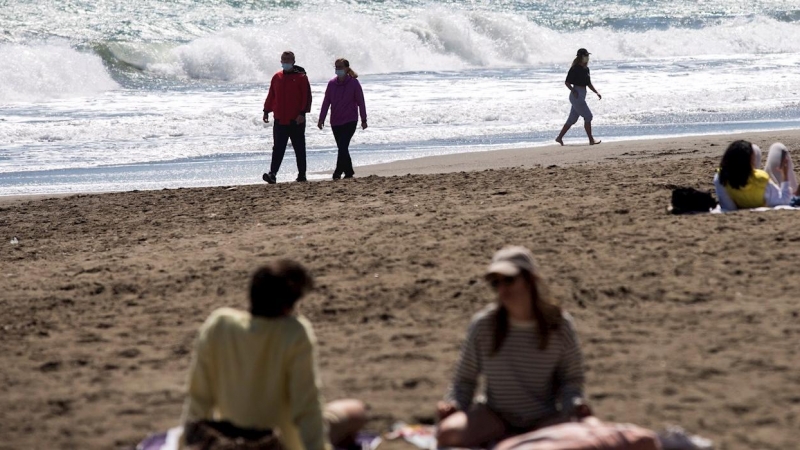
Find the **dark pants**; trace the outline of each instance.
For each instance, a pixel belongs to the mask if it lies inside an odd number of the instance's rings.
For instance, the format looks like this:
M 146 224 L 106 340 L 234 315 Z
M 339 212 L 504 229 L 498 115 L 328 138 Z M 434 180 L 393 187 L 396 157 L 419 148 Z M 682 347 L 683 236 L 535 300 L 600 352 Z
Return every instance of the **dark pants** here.
M 272 153 L 271 166 L 270 171 L 273 175 L 277 174 L 282 162 L 286 149 L 287 144 L 290 139 L 296 156 L 298 172 L 298 178 L 303 179 L 306 175 L 306 154 L 305 131 L 305 122 L 302 124 L 297 124 L 294 120 L 287 124 L 280 124 L 276 119 L 273 129 L 274 144 Z
M 338 147 L 338 153 L 336 167 L 333 174 L 333 178 L 338 178 L 343 174 L 347 177 L 353 177 L 354 171 L 349 151 L 349 145 L 357 127 L 357 121 L 340 125 L 331 127 Z

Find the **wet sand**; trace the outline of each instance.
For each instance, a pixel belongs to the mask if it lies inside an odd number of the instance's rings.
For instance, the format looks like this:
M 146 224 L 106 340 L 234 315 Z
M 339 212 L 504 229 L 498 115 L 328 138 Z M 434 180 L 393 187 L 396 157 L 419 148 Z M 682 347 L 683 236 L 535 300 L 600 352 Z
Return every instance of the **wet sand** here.
M 786 449 L 796 447 L 796 432 L 800 427 L 800 303 L 797 299 L 800 247 L 800 213 L 789 211 L 678 216 L 665 214 L 672 186 L 710 188 L 714 169 L 731 136 L 704 137 L 476 153 L 358 168 L 356 180 L 134 192 L 33 199 L 6 199 L 0 202 L 0 437 L 0 449 L 126 449 L 148 434 L 177 424 L 183 399 L 184 381 L 196 329 L 213 309 L 222 306 L 245 307 L 248 276 L 259 263 L 286 256 L 307 263 L 317 279 L 318 288 L 299 308 L 314 323 L 320 342 L 320 362 L 326 398 L 357 397 L 369 403 L 373 430 L 385 430 L 394 420 L 431 421 L 435 402 L 444 393 L 470 316 L 493 298 L 480 275 L 493 252 L 505 244 L 524 244 L 534 251 L 557 298 L 575 316 L 587 363 L 587 396 L 601 419 L 632 422 L 657 429 L 673 423 L 714 440 L 720 449 Z M 765 150 L 779 139 L 800 159 L 800 132 L 750 133 L 746 135 Z

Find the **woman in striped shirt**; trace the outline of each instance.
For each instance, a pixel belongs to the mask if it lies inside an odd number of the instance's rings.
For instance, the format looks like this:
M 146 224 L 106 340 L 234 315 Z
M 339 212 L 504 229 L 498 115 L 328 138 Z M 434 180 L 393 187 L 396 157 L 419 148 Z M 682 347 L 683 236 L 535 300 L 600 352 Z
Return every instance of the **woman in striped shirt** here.
M 497 294 L 497 302 L 476 314 L 471 321 L 452 384 L 445 400 L 439 403 L 437 408 L 440 419 L 437 435 L 439 447 L 475 447 L 546 426 L 566 421 L 573 417 L 581 418 L 591 414 L 583 399 L 584 374 L 582 356 L 571 316 L 550 301 L 530 251 L 523 247 L 506 247 L 495 254 L 485 277 Z M 486 402 L 472 403 L 480 375 L 485 376 Z

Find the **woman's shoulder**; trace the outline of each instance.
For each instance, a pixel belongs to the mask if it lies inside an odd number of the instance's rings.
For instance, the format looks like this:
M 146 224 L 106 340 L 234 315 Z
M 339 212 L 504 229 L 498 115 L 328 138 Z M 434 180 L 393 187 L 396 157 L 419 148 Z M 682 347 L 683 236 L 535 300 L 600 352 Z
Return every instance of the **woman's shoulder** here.
M 471 330 L 476 329 L 485 329 L 493 325 L 497 309 L 497 305 L 491 304 L 486 306 L 474 314 L 471 319 L 469 327 Z
M 757 180 L 763 180 L 765 181 L 770 179 L 769 174 L 765 171 L 761 169 L 754 169 L 752 176 Z
M 558 329 L 560 334 L 571 339 L 575 339 L 577 335 L 577 328 L 575 320 L 573 316 L 568 312 L 562 309 L 560 317 L 560 322 Z
M 494 314 L 497 310 L 497 304 L 489 304 L 477 312 L 472 316 L 471 323 L 479 322 L 483 322 L 489 320 L 491 320 Z
M 562 308 L 560 315 L 561 320 L 562 324 L 566 325 L 566 326 L 574 328 L 575 325 L 575 321 L 573 316 L 567 311 L 563 309 Z

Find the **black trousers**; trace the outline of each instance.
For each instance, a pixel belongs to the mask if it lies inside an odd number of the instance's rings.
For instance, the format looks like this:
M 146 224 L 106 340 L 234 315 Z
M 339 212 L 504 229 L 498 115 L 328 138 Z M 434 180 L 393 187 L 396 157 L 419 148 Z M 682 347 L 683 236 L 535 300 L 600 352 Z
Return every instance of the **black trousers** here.
M 270 172 L 276 176 L 283 160 L 288 142 L 290 139 L 294 150 L 297 162 L 298 178 L 305 178 L 306 174 L 306 161 L 305 122 L 301 124 L 297 124 L 294 120 L 289 122 L 289 124 L 282 124 L 275 120 L 273 131 L 274 144 L 272 154 Z
M 331 127 L 337 144 L 338 152 L 336 167 L 334 171 L 333 177 L 338 178 L 343 174 L 347 177 L 354 176 L 354 171 L 349 151 L 349 145 L 357 127 L 357 121 L 353 121 L 345 124 Z

